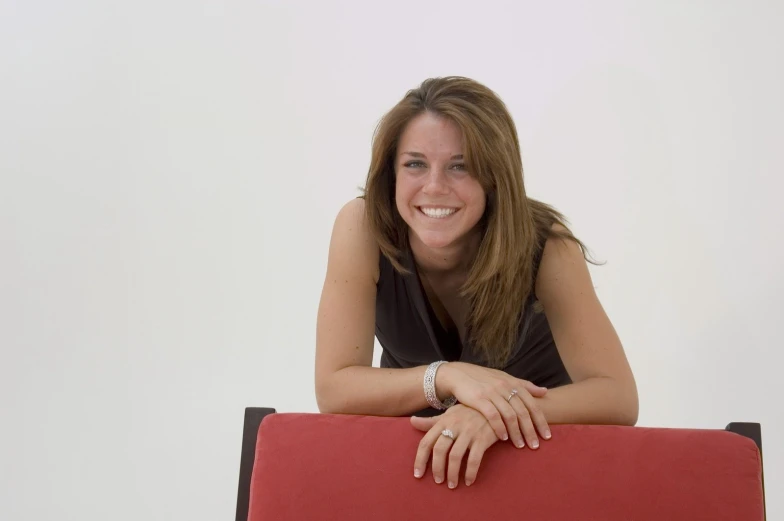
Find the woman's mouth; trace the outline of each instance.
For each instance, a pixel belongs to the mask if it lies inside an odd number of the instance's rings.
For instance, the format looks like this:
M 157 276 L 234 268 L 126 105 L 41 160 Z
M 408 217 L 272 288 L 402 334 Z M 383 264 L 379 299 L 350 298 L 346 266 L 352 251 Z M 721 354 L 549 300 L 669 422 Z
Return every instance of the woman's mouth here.
M 421 207 L 417 207 L 419 211 L 428 217 L 436 219 L 442 219 L 451 216 L 459 210 L 457 208 L 441 207 Z

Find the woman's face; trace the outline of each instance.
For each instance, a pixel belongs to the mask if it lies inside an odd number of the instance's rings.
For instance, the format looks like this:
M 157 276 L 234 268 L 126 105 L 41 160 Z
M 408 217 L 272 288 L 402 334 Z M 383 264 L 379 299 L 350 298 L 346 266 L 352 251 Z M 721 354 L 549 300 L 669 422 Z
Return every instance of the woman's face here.
M 485 194 L 479 183 L 467 170 L 463 157 L 463 138 L 461 130 L 452 120 L 426 112 L 411 120 L 400 137 L 395 165 L 396 173 L 396 203 L 398 211 L 417 239 L 429 248 L 443 248 L 460 245 L 467 236 L 475 229 L 485 210 Z

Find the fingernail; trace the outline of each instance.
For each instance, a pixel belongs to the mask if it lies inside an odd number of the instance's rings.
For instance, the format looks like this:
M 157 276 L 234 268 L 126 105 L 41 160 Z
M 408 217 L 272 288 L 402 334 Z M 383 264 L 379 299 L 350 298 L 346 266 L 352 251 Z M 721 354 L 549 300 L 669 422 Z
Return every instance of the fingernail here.
M 525 445 L 523 441 L 522 440 L 518 440 L 516 443 L 516 446 L 519 448 L 523 448 Z
M 535 449 L 539 447 L 539 443 L 538 440 L 534 440 L 531 445 L 533 446 L 531 447 Z
M 454 489 L 456 485 L 455 484 L 454 482 L 449 482 L 448 486 L 450 489 Z
M 504 434 L 502 439 L 504 440 L 502 441 L 506 441 L 510 438 L 508 438 L 508 434 Z
M 415 469 L 414 474 L 414 475 L 416 478 L 420 478 L 422 475 L 422 471 L 419 469 Z
M 546 439 L 550 439 L 551 437 L 551 432 L 549 430 L 545 430 L 544 435 L 544 436 Z
M 466 486 L 471 486 L 471 485 L 473 482 L 469 480 L 466 481 Z
M 439 477 L 437 477 L 436 476 L 435 481 L 437 484 L 441 484 L 444 481 L 443 478 Z

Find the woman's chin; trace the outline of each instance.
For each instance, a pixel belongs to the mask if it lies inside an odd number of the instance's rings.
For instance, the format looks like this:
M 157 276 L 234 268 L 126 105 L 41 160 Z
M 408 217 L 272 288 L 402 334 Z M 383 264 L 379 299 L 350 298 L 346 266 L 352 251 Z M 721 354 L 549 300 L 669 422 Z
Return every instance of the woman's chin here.
M 420 243 L 427 248 L 436 249 L 440 249 L 448 247 L 454 243 L 455 238 L 451 235 L 446 235 L 441 233 L 435 234 L 435 233 L 427 233 L 417 234 Z

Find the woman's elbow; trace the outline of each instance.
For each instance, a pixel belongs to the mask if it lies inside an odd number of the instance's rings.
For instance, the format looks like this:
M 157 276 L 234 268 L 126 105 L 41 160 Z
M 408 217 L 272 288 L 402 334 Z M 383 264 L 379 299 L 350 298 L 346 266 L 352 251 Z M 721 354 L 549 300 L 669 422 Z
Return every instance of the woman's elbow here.
M 319 397 L 317 394 L 317 405 L 320 413 L 325 414 L 343 414 L 347 412 L 334 404 L 334 400 L 330 400 L 324 397 Z
M 326 385 L 317 378 L 315 387 L 316 401 L 320 413 L 331 414 L 333 408 L 330 391 Z
M 631 426 L 635 426 L 637 424 L 639 413 L 639 409 L 637 401 L 635 399 L 634 405 L 628 407 L 623 416 L 621 425 Z
M 324 414 L 338 414 L 338 412 L 328 405 L 323 404 L 322 401 L 321 401 L 317 399 L 317 402 L 319 413 Z
M 639 400 L 635 382 L 631 382 L 626 392 L 627 399 L 624 402 L 621 418 L 622 422 L 622 425 L 635 426 L 637 423 L 639 415 Z
M 607 416 L 604 421 L 611 425 L 628 426 L 634 426 L 637 424 L 639 412 L 639 403 L 636 385 L 633 379 L 625 379 L 606 377 L 608 382 L 612 382 L 611 394 L 614 398 L 609 401 L 610 405 L 609 409 L 606 409 Z
M 317 378 L 315 388 L 317 405 L 320 413 L 327 414 L 339 414 L 346 413 L 343 401 L 339 395 L 338 386 L 332 384 L 331 377 Z

